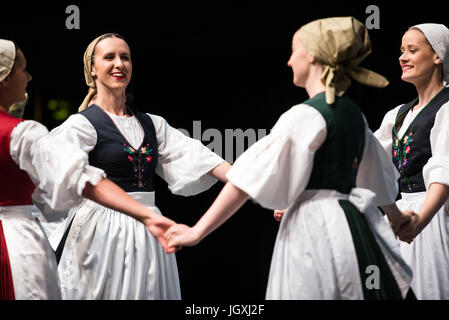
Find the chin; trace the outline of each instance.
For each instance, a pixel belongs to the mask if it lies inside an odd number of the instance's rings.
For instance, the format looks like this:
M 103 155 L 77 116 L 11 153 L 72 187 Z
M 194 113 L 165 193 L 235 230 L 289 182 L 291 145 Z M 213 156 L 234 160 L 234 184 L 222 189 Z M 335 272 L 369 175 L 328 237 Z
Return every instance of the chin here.
M 412 77 L 409 75 L 404 74 L 402 75 L 401 76 L 401 80 L 405 81 L 406 82 L 413 83 L 413 77 Z
M 109 85 L 109 88 L 114 89 L 121 89 L 125 90 L 127 88 L 128 84 L 129 83 L 113 83 Z

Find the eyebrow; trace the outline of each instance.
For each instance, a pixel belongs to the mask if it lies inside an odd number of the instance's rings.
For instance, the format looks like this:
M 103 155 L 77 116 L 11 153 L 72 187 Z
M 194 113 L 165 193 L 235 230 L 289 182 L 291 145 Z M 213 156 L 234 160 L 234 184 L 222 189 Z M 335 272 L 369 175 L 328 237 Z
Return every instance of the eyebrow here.
M 124 55 L 123 54 L 130 56 L 130 53 L 126 51 L 122 51 L 124 52 L 119 52 L 120 55 Z M 116 52 L 112 52 L 113 51 L 109 52 L 106 52 L 102 55 L 105 56 L 111 54 L 116 54 Z
M 417 44 L 409 44 L 404 47 L 410 48 L 411 47 L 416 47 L 420 45 Z M 403 44 L 402 46 L 401 44 L 400 49 L 404 48 Z

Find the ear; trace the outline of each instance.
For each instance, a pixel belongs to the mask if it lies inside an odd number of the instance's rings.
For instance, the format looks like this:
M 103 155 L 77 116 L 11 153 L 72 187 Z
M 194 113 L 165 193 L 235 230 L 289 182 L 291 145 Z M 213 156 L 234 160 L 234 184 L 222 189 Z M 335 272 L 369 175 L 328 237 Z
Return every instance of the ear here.
M 443 62 L 441 58 L 435 53 L 434 54 L 433 60 L 435 64 L 443 64 Z
M 317 61 L 314 56 L 313 56 L 309 53 L 307 53 L 307 61 L 311 64 L 313 64 L 317 62 Z
M 0 86 L 2 86 L 4 88 L 8 88 L 9 86 L 9 76 L 7 76 L 4 80 L 0 82 Z

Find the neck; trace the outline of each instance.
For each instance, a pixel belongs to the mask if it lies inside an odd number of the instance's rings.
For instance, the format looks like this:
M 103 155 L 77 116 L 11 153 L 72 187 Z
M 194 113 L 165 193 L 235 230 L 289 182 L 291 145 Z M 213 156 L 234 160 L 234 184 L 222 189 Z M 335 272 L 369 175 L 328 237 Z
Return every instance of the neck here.
M 108 88 L 103 88 L 99 87 L 98 90 L 97 95 L 95 99 L 95 103 L 103 109 L 110 113 L 115 114 L 121 116 L 127 115 L 128 113 L 126 105 L 126 98 L 124 90 L 112 90 Z
M 8 108 L 4 107 L 3 104 L 0 104 L 0 109 L 1 111 L 8 112 Z
M 315 64 L 317 65 L 312 65 L 312 70 L 311 70 L 304 86 L 310 98 L 326 90 L 325 86 L 321 80 L 322 70 L 323 72 L 322 66 L 319 64 Z
M 441 91 L 441 90 L 444 86 L 441 80 L 432 79 L 431 81 L 424 81 L 420 83 L 415 84 L 416 89 L 418 94 L 418 103 L 415 107 L 415 108 L 419 108 L 424 106 L 428 104 L 433 97 L 435 97 L 436 94 Z

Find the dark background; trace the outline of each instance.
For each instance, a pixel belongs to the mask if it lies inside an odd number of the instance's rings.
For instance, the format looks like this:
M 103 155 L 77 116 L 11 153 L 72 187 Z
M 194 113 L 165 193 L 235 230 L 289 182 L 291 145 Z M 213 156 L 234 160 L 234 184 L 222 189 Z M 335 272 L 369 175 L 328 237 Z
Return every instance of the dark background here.
M 443 1 L 422 2 L 342 1 L 140 1 L 130 0 L 126 1 L 68 1 L 24 3 L 19 1 L 1 5 L 0 38 L 15 40 L 25 54 L 33 80 L 28 86 L 30 98 L 24 118 L 39 120 L 51 129 L 60 124 L 67 113 L 75 113 L 87 90 L 84 80 L 82 56 L 87 45 L 98 35 L 108 32 L 115 32 L 125 36 L 131 48 L 133 63 L 133 77 L 129 90 L 134 108 L 163 116 L 173 127 L 186 129 L 192 133 L 193 120 L 201 120 L 202 132 L 208 128 L 218 128 L 223 136 L 225 128 L 270 129 L 282 113 L 307 98 L 305 90 L 292 85 L 292 73 L 287 64 L 291 49 L 291 37 L 300 26 L 312 20 L 332 16 L 353 16 L 364 23 L 369 15 L 364 11 L 369 4 L 376 4 L 380 10 L 380 29 L 369 30 L 374 51 L 361 65 L 387 76 L 391 84 L 385 89 L 374 89 L 353 83 L 348 93 L 361 107 L 373 131 L 378 128 L 383 116 L 388 110 L 415 97 L 414 87 L 401 81 L 398 61 L 401 38 L 407 28 L 418 23 L 431 22 L 448 24 L 447 14 L 443 8 Z M 271 256 L 278 226 L 270 212 L 249 201 L 236 215 L 196 247 L 185 248 L 177 253 L 183 299 L 264 299 Z M 177 221 L 191 225 L 206 211 L 224 184 L 219 183 L 202 194 L 188 198 L 172 195 L 168 190 L 164 181 L 157 179 L 157 205 L 165 215 Z M 79 6 L 81 22 L 79 30 L 68 30 L 65 25 L 67 16 L 66 7 L 71 4 Z

